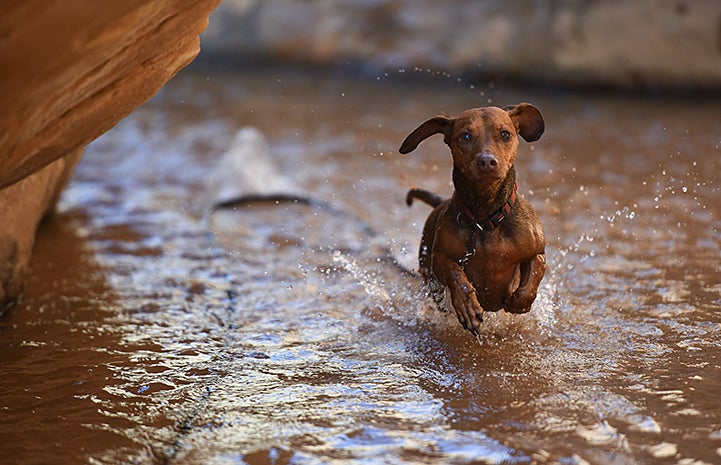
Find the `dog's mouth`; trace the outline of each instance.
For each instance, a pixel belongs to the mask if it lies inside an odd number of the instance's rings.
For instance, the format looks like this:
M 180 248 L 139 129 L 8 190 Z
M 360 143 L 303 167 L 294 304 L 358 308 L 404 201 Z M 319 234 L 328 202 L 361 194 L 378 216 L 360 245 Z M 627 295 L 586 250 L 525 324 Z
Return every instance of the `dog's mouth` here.
M 467 167 L 459 170 L 471 185 L 475 186 L 476 189 L 480 188 L 487 189 L 495 189 L 499 183 L 503 181 L 506 177 L 501 175 L 500 169 L 493 172 L 480 172 L 473 167 Z

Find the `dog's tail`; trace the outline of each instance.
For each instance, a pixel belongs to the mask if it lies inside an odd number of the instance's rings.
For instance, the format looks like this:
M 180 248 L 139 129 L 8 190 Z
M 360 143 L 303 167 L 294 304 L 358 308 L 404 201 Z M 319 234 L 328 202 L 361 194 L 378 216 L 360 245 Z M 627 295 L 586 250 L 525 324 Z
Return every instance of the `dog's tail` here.
M 435 208 L 445 200 L 439 195 L 423 189 L 414 188 L 414 189 L 409 190 L 406 196 L 406 205 L 411 206 L 413 202 L 413 199 L 418 199 L 431 206 Z

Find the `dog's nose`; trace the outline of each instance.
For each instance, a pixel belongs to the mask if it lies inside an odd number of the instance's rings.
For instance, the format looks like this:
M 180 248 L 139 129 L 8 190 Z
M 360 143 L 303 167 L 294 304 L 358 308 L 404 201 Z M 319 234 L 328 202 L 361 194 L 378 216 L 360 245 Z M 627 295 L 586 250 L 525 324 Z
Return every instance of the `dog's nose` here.
M 479 168 L 483 171 L 491 171 L 495 169 L 498 165 L 498 161 L 495 156 L 490 154 L 486 153 L 481 155 L 481 156 L 477 158 L 476 162 Z

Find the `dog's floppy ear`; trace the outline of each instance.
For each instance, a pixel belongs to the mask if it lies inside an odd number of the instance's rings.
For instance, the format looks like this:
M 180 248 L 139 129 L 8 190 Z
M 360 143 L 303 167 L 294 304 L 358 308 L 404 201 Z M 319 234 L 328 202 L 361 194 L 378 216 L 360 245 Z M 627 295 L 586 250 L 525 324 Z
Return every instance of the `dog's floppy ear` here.
M 503 108 L 508 112 L 518 131 L 525 141 L 530 142 L 538 140 L 545 130 L 545 124 L 539 110 L 531 104 L 525 102 Z
M 423 123 L 406 137 L 399 150 L 400 154 L 405 154 L 415 150 L 419 143 L 430 136 L 439 133 L 444 133 L 444 142 L 448 145 L 454 120 L 455 119 L 445 116 L 437 116 L 428 120 Z

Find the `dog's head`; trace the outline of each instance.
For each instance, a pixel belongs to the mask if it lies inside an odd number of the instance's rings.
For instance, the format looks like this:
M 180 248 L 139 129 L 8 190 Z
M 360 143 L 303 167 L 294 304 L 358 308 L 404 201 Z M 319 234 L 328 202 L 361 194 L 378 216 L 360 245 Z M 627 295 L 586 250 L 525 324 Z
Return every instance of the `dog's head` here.
M 450 147 L 455 168 L 472 181 L 484 185 L 491 184 L 504 179 L 515 161 L 518 145 L 518 135 L 528 142 L 538 140 L 544 132 L 545 124 L 540 113 L 533 105 L 524 103 L 503 108 L 493 107 L 477 108 L 464 111 L 455 117 L 437 116 L 426 121 L 408 135 L 398 151 L 404 155 L 414 150 L 420 142 L 432 135 L 442 133 L 446 144 Z

